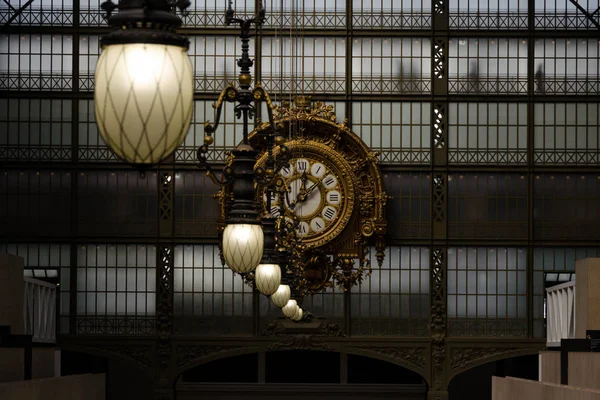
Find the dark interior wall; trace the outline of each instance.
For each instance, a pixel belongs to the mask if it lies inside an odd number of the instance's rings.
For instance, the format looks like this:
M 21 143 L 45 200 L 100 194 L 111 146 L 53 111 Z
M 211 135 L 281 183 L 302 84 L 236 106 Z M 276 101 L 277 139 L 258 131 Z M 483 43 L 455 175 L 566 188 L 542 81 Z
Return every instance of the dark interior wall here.
M 227 387 L 201 384 L 180 384 L 177 391 L 177 400 L 245 400 L 249 399 L 256 400 L 261 399 L 278 400 L 282 399 L 305 400 L 366 400 L 379 399 L 412 400 L 425 400 L 427 396 L 420 387 L 405 387 L 390 389 L 379 386 L 364 385 L 336 386 L 327 384 L 321 385 L 304 384 L 300 385 L 258 385 L 251 387 L 244 385 L 231 385 Z
M 107 400 L 154 399 L 154 382 L 152 378 L 141 370 L 137 368 L 133 368 L 128 364 L 117 362 L 110 360 L 107 381 Z
M 425 400 L 427 396 L 427 385 L 420 375 L 398 365 L 372 358 L 354 355 L 346 355 L 335 352 L 311 351 L 294 350 L 296 351 L 273 351 L 264 354 L 264 364 L 259 362 L 259 355 L 255 353 L 219 359 L 193 367 L 182 374 L 177 384 L 177 399 L 213 399 L 226 400 L 256 398 L 278 399 L 282 398 L 305 399 L 321 398 L 331 400 L 344 399 L 363 400 L 377 398 L 416 400 Z
M 150 376 L 144 373 L 141 369 L 133 367 L 129 364 L 93 355 L 83 353 L 67 351 L 61 351 L 61 361 L 62 375 L 68 375 L 92 373 L 102 373 L 106 374 L 106 400 L 152 399 L 154 383 Z
M 452 380 L 449 387 L 449 400 L 491 400 L 492 386 L 492 376 L 499 376 L 503 377 L 508 376 L 534 380 L 538 380 L 538 355 L 529 355 L 501 360 L 484 364 L 461 373 Z

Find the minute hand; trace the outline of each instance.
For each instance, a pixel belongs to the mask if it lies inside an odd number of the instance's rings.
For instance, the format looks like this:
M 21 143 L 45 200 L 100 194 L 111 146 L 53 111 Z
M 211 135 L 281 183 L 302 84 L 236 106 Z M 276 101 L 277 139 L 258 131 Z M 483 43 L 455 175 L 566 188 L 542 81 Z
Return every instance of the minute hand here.
M 298 198 L 296 203 L 299 202 L 303 203 L 307 201 L 308 197 L 308 196 L 318 185 L 321 181 L 320 180 L 316 182 L 313 185 L 307 189 L 301 190 L 298 195 Z
M 321 182 L 321 180 L 315 182 L 312 186 L 307 189 L 306 188 L 305 195 L 306 195 L 310 194 Z

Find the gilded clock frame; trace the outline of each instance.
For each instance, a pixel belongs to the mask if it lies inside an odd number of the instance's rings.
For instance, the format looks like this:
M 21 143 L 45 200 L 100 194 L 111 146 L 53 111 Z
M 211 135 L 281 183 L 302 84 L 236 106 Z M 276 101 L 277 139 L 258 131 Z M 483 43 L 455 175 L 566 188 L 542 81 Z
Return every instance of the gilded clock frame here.
M 293 155 L 291 159 L 307 158 L 325 164 L 333 173 L 336 177 L 342 192 L 342 201 L 338 209 L 338 214 L 330 227 L 327 228 L 323 231 L 309 237 L 303 237 L 302 241 L 307 248 L 320 247 L 328 243 L 340 235 L 348 224 L 352 216 L 355 206 L 356 201 L 355 188 L 357 183 L 351 167 L 343 156 L 326 144 L 304 137 L 286 142 L 286 146 Z M 257 166 L 265 166 L 267 155 L 263 153 L 257 162 Z M 323 209 L 324 205 L 328 204 L 323 197 L 319 206 L 319 210 Z M 275 150 L 273 155 L 277 157 L 279 152 Z M 283 180 L 291 180 L 289 179 L 283 178 Z M 261 193 L 260 198 L 264 198 Z
M 341 179 L 345 181 L 347 195 L 352 198 L 353 206 L 347 207 L 335 228 L 313 242 L 311 248 L 327 254 L 333 255 L 335 264 L 346 271 L 339 274 L 337 280 L 345 289 L 360 281 L 362 277 L 353 276 L 349 270 L 355 269 L 353 260 L 359 259 L 359 270 L 363 270 L 363 264 L 367 263 L 366 269 L 370 270 L 370 264 L 368 260 L 368 246 L 374 245 L 379 266 L 383 262 L 385 243 L 384 239 L 387 225 L 385 210 L 388 197 L 384 189 L 382 176 L 377 160 L 377 154 L 370 149 L 359 136 L 352 132 L 345 121 L 338 123 L 332 106 L 317 101 L 311 108 L 309 97 L 300 96 L 295 99 L 295 107 L 284 101 L 281 106 L 272 106 L 274 117 L 284 136 L 288 136 L 286 146 L 299 144 L 307 149 L 317 149 L 317 153 L 324 157 L 330 157 L 343 166 Z M 269 123 L 261 123 L 249 136 L 250 144 L 261 152 L 259 161 L 265 157 L 267 146 L 266 139 L 272 131 Z

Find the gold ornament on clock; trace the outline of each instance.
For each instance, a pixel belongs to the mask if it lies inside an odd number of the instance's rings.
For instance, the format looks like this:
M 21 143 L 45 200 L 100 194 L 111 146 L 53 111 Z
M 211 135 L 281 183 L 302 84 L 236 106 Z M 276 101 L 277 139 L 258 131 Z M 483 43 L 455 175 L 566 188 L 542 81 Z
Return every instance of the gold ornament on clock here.
M 376 156 L 357 135 L 352 132 L 345 123 L 337 123 L 332 106 L 317 102 L 312 108 L 308 97 L 298 97 L 294 107 L 284 101 L 281 107 L 270 105 L 280 136 L 273 140 L 272 126 L 266 122 L 260 125 L 248 136 L 252 147 L 260 151 L 254 171 L 261 181 L 268 183 L 257 193 L 257 202 L 262 203 L 264 215 L 277 218 L 277 247 L 285 250 L 287 267 L 291 272 L 298 298 L 337 285 L 346 291 L 371 273 L 370 247 L 375 247 L 375 257 L 380 267 L 384 257 L 386 224 L 385 209 L 387 198 Z M 226 213 L 229 196 L 226 191 L 221 193 L 220 200 L 222 218 Z M 287 160 L 275 168 L 267 160 Z
M 355 193 L 354 184 L 351 178 L 352 170 L 343 157 L 326 145 L 315 141 L 301 139 L 287 142 L 286 146 L 292 156 L 288 165 L 281 169 L 279 173 L 281 178 L 279 182 L 283 189 L 273 194 L 271 200 L 270 213 L 276 217 L 282 216 L 291 221 L 295 220 L 297 234 L 307 247 L 317 247 L 322 246 L 338 236 L 348 224 L 355 206 Z M 260 165 L 265 162 L 266 155 L 262 156 L 256 164 Z M 267 204 L 266 195 L 263 195 L 263 204 Z

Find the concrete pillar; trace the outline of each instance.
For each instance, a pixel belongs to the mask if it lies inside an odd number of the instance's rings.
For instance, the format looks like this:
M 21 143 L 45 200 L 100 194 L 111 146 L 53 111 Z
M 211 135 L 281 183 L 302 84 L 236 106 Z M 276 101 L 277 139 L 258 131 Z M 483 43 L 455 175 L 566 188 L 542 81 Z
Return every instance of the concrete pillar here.
M 600 330 L 600 258 L 587 258 L 576 261 L 576 307 L 575 311 L 576 317 L 576 326 L 575 328 L 576 338 L 586 338 L 586 330 Z

